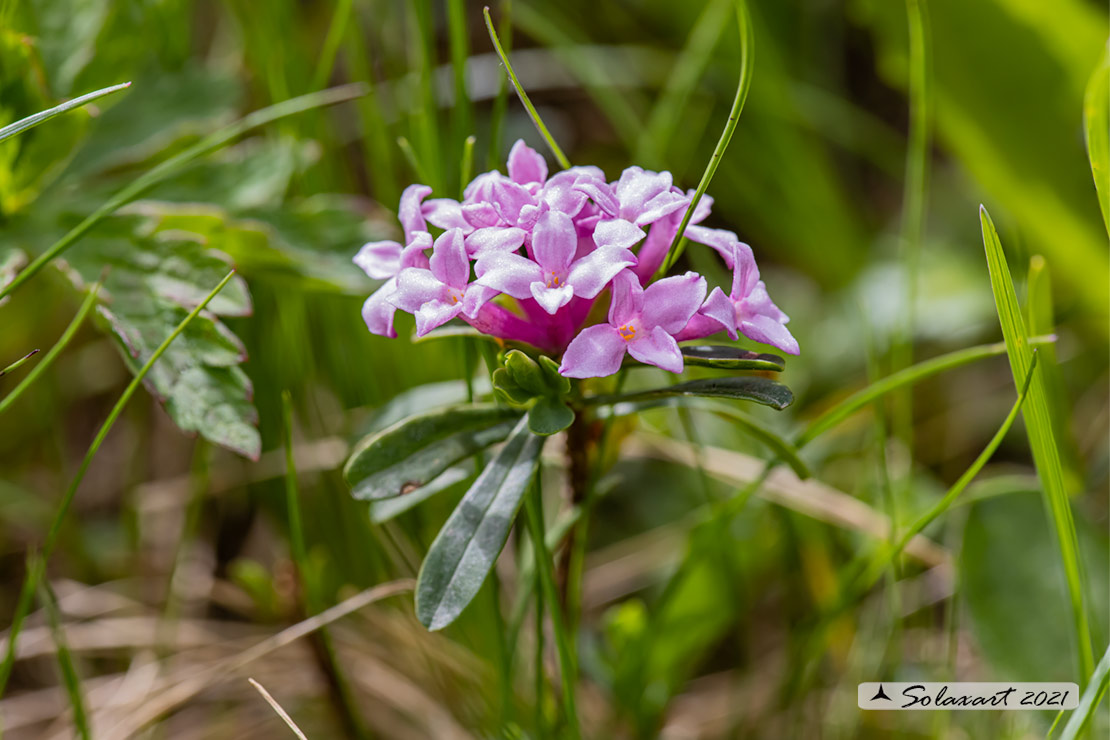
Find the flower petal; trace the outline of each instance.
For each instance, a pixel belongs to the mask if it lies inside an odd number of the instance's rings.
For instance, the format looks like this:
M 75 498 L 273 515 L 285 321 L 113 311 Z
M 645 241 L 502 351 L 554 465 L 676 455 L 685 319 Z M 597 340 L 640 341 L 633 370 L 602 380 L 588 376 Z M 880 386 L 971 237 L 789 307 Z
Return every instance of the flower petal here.
M 628 353 L 641 362 L 651 364 L 674 373 L 681 373 L 684 366 L 682 354 L 675 338 L 660 326 L 655 326 L 649 334 L 642 334 L 628 344 Z
M 466 251 L 464 237 L 460 229 L 451 229 L 443 233 L 435 242 L 430 260 L 430 268 L 435 277 L 447 285 L 457 289 L 463 289 L 470 282 L 470 265 Z
M 465 291 L 462 303 L 464 315 L 469 318 L 474 318 L 482 307 L 490 300 L 499 294 L 498 290 L 472 282 Z
M 565 273 L 573 259 L 577 246 L 577 235 L 571 218 L 565 214 L 557 211 L 549 211 L 539 218 L 533 231 L 532 242 L 533 255 L 540 266 L 549 272 Z
M 397 336 L 393 323 L 396 307 L 388 301 L 395 291 L 397 286 L 397 280 L 393 277 L 367 298 L 362 307 L 362 316 L 367 327 L 371 333 L 392 338 Z
M 649 201 L 661 193 L 669 192 L 672 185 L 672 175 L 668 172 L 662 172 L 658 173 L 644 170 L 636 165 L 623 171 L 614 192 L 620 204 L 620 216 L 631 221 L 635 221 Z
M 475 177 L 467 186 L 464 191 L 464 203 L 472 203 L 480 201 L 489 201 L 492 197 L 494 184 L 504 178 L 498 170 L 491 170 Z
M 433 225 L 444 230 L 452 228 L 462 228 L 467 231 L 472 228 L 463 216 L 461 204 L 454 200 L 445 198 L 429 200 L 423 203 L 422 212 L 425 219 Z
M 789 354 L 798 355 L 800 351 L 797 341 L 785 325 L 768 316 L 758 315 L 748 319 L 741 320 L 739 328 L 741 333 L 752 340 L 772 345 Z
M 572 286 L 564 285 L 558 288 L 549 288 L 543 282 L 537 281 L 530 284 L 531 295 L 542 308 L 549 314 L 554 314 L 571 300 L 574 294 Z
M 501 222 L 498 212 L 492 203 L 486 202 L 473 203 L 466 204 L 461 207 L 461 213 L 464 220 L 470 227 L 477 228 L 496 226 Z
M 591 299 L 597 296 L 621 270 L 636 264 L 636 258 L 629 250 L 616 247 L 600 247 L 573 263 L 567 276 L 567 284 L 573 287 L 574 295 Z
M 653 283 L 645 290 L 642 315 L 645 328 L 660 326 L 671 335 L 679 332 L 699 309 L 705 299 L 707 287 L 705 279 L 694 272 L 688 272 L 683 275 L 663 279 Z
M 400 253 L 400 269 L 411 267 L 427 268 L 430 262 L 424 251 L 433 247 L 432 235 L 427 232 L 418 232 L 413 239 Z
M 629 248 L 643 240 L 647 235 L 644 231 L 632 222 L 623 219 L 599 220 L 593 234 L 594 242 L 599 247 L 611 246 L 625 248 Z
M 508 179 L 503 179 L 496 182 L 493 187 L 492 204 L 503 221 L 511 225 L 516 225 L 521 215 L 521 210 L 528 205 L 535 205 L 535 200 L 526 188 Z
M 616 373 L 620 368 L 627 346 L 617 330 L 608 324 L 599 324 L 585 329 L 572 340 L 564 353 L 559 371 L 563 376 L 576 378 L 603 377 Z
M 584 193 L 603 211 L 610 216 L 616 216 L 620 208 L 620 204 L 611 187 L 601 178 L 585 176 L 578 178 L 573 188 Z
M 417 336 L 421 337 L 459 315 L 463 309 L 462 303 L 453 303 L 437 300 L 424 304 L 415 314 Z
M 614 326 L 619 326 L 627 323 L 634 317 L 640 314 L 644 305 L 644 291 L 636 275 L 629 270 L 623 270 L 612 279 L 612 295 L 609 313 L 609 323 Z
M 698 313 L 715 321 L 726 331 L 733 340 L 738 339 L 736 324 L 736 306 L 723 292 L 720 287 L 715 287 L 701 308 Z
M 728 268 L 732 269 L 734 265 L 733 245 L 739 243 L 737 235 L 733 232 L 723 229 L 715 229 L 690 224 L 684 233 L 689 240 L 709 246 L 720 254 Z
M 733 243 L 731 251 L 733 260 L 733 267 L 734 271 L 732 289 L 730 295 L 734 301 L 743 300 L 754 292 L 760 280 L 760 274 L 752 251 L 749 245 L 738 241 Z
M 419 268 L 406 268 L 401 271 L 396 279 L 396 290 L 386 297 L 391 304 L 409 313 L 414 313 L 419 310 L 421 306 L 430 301 L 447 299 L 447 286 L 435 277 L 430 270 Z
M 533 261 L 517 254 L 509 252 L 493 252 L 480 257 L 475 266 L 478 284 L 497 290 L 519 299 L 531 297 L 530 284 L 543 281 L 543 269 Z
M 690 200 L 684 195 L 671 191 L 666 191 L 658 194 L 647 202 L 634 220 L 637 225 L 645 225 L 650 224 L 687 207 Z
M 428 230 L 423 216 L 421 202 L 432 192 L 432 188 L 424 185 L 415 184 L 409 186 L 403 191 L 399 205 L 398 218 L 404 230 L 406 242 L 411 241 L 414 233 Z
M 479 257 L 486 252 L 514 252 L 523 245 L 526 235 L 525 230 L 515 227 L 485 227 L 474 231 L 466 237 L 465 241 L 467 253 L 472 257 Z
M 515 182 L 522 185 L 533 182 L 544 182 L 547 178 L 548 169 L 544 157 L 524 143 L 523 139 L 518 139 L 510 151 L 507 162 L 509 177 Z
M 545 184 L 539 195 L 540 200 L 545 203 L 553 210 L 560 211 L 573 217 L 579 213 L 587 200 L 586 194 L 573 188 L 578 177 L 571 172 L 565 171 L 553 175 Z
M 401 267 L 401 260 L 402 246 L 395 241 L 387 240 L 386 241 L 370 242 L 362 246 L 352 261 L 365 272 L 371 278 L 382 280 L 396 276 Z

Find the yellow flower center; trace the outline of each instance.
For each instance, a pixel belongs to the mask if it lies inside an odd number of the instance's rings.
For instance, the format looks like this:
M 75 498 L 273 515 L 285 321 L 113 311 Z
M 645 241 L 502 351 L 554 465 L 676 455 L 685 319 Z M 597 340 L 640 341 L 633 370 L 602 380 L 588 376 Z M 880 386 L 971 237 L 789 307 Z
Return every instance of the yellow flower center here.
M 627 342 L 629 342 L 635 339 L 637 332 L 636 327 L 631 323 L 620 326 L 618 331 L 622 338 Z

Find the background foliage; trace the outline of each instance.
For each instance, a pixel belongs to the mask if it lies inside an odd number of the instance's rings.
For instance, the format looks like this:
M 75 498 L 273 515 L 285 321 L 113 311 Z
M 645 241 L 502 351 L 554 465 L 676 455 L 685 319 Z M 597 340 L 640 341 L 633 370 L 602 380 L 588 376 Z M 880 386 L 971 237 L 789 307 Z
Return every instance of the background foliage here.
M 457 196 L 465 137 L 476 135 L 476 171 L 499 164 L 517 136 L 541 144 L 515 98 L 502 119 L 504 81 L 475 3 L 348 0 L 309 3 L 185 0 L 8 0 L 0 3 L 0 126 L 94 89 L 132 79 L 133 87 L 0 143 L 0 283 L 138 176 L 250 111 L 334 84 L 365 83 L 367 95 L 279 120 L 201 158 L 101 223 L 0 307 L 0 366 L 57 341 L 106 263 L 112 265 L 92 316 L 41 379 L 0 416 L 0 620 L 16 602 L 28 549 L 39 542 L 93 435 L 138 366 L 234 263 L 239 275 L 161 359 L 93 461 L 48 569 L 78 686 L 97 736 L 270 737 L 285 730 L 244 679 L 258 677 L 311 737 L 513 735 L 557 722 L 557 696 L 533 696 L 534 630 L 516 575 L 533 567 L 514 534 L 493 583 L 446 633 L 427 634 L 414 617 L 410 594 L 371 606 L 311 637 L 222 672 L 223 661 L 297 620 L 377 584 L 411 576 L 465 486 L 459 476 L 421 507 L 399 514 L 353 499 L 339 469 L 355 439 L 417 410 L 466 399 L 462 340 L 413 343 L 368 335 L 358 309 L 373 286 L 348 260 L 366 239 L 391 237 L 399 190 L 415 179 Z M 913 387 L 910 424 L 898 429 L 898 401 L 854 416 L 804 449 L 814 481 L 777 473 L 752 497 L 736 495 L 773 454 L 728 417 L 662 408 L 613 428 L 621 443 L 589 532 L 580 634 L 580 715 L 596 737 L 889 737 L 1042 737 L 1055 717 L 1046 713 L 860 714 L 853 699 L 859 680 L 1080 680 L 1063 573 L 1024 432 L 1013 430 L 980 478 L 878 585 L 825 621 L 852 559 L 875 544 L 875 516 L 911 521 L 961 475 L 998 427 L 1015 399 L 1007 361 L 997 356 L 931 378 Z M 932 146 L 911 351 L 917 360 L 1000 338 L 976 207 L 984 202 L 993 216 L 1032 329 L 1059 338 L 1040 358 L 1081 552 L 1096 661 L 1110 640 L 1107 451 L 1110 257 L 1084 139 L 1084 91 L 1106 54 L 1107 10 L 1087 0 L 929 0 Z M 804 352 L 781 374 L 798 399 L 786 412 L 744 408 L 754 420 L 787 436 L 891 368 L 906 302 L 900 260 L 909 74 L 906 7 L 894 1 L 751 2 L 756 44 L 754 82 L 732 144 L 711 186 L 715 221 L 748 241 Z M 739 61 L 732 2 L 517 2 L 492 7 L 497 23 L 511 14 L 514 68 L 572 162 L 601 164 L 612 179 L 628 164 L 671 170 L 682 187 L 695 187 L 731 103 Z M 69 736 L 74 718 L 46 612 L 31 614 L 0 714 L 8 737 Z M 287 508 L 281 395 L 292 395 L 295 508 Z M 557 525 L 562 459 L 551 446 L 544 455 L 549 524 Z M 692 246 L 681 260 L 722 284 L 722 268 Z M 664 374 L 638 370 L 628 388 L 659 386 Z M 0 380 L 3 396 L 27 373 L 31 363 Z

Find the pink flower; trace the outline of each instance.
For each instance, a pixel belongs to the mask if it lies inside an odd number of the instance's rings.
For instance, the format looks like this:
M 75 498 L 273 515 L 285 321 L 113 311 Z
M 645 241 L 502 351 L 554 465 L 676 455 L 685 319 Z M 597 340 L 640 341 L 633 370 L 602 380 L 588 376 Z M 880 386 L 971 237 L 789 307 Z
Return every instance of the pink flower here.
M 618 371 L 626 352 L 639 361 L 676 373 L 683 370 L 683 359 L 674 335 L 684 328 L 697 311 L 706 295 L 706 280 L 693 272 L 660 280 L 643 289 L 634 273 L 625 269 L 613 279 L 613 291 L 608 323 L 588 327 L 572 340 L 563 357 L 560 373 L 567 377 L 583 378 L 608 376 Z
M 578 246 L 578 239 L 574 223 L 568 215 L 557 211 L 548 211 L 540 217 L 533 230 L 532 239 L 533 260 L 510 251 L 487 251 L 476 263 L 479 284 L 519 299 L 533 298 L 549 314 L 554 314 L 575 296 L 592 299 L 624 268 L 635 264 L 636 258 L 628 249 L 614 246 L 600 246 L 579 259 L 574 259 Z
M 731 243 L 731 262 L 735 265 L 731 293 L 727 297 L 719 287 L 714 289 L 690 326 L 679 335 L 683 339 L 701 338 L 692 335 L 702 331 L 701 337 L 723 329 L 735 340 L 738 332 L 755 341 L 772 345 L 789 354 L 799 355 L 799 345 L 785 325 L 790 319 L 772 301 L 762 280 L 751 249 L 747 244 L 736 241 Z
M 433 329 L 462 314 L 473 318 L 483 303 L 491 297 L 489 289 L 470 283 L 470 266 L 467 258 L 462 230 L 452 228 L 435 240 L 428 268 L 410 267 L 401 270 L 396 279 L 396 289 L 387 299 L 392 305 L 416 316 L 417 336 L 423 336 Z

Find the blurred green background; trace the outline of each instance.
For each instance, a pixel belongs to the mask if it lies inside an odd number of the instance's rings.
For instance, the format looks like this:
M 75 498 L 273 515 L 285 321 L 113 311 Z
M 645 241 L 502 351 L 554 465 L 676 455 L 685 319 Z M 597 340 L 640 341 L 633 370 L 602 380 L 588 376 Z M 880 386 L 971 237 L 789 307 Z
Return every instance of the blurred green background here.
M 275 122 L 202 159 L 105 222 L 0 307 L 0 366 L 57 340 L 82 301 L 73 283 L 94 280 L 117 247 L 129 255 L 182 233 L 236 263 L 254 309 L 217 311 L 248 353 L 241 372 L 212 362 L 194 395 L 174 396 L 173 417 L 145 391 L 133 400 L 90 468 L 49 569 L 94 727 L 105 737 L 275 737 L 286 731 L 244 679 L 258 677 L 310 736 L 459 737 L 533 733 L 530 620 L 508 656 L 494 604 L 510 614 L 517 557 L 501 559 L 502 592 L 490 588 L 446 634 L 426 634 L 403 595 L 336 624 L 329 639 L 342 670 L 327 661 L 322 639 L 279 649 L 239 672 L 209 679 L 174 702 L 165 698 L 188 677 L 314 610 L 381 582 L 411 575 L 464 485 L 388 522 L 374 524 L 338 473 L 351 442 L 398 411 L 384 406 L 405 390 L 436 381 L 438 399 L 463 399 L 464 354 L 459 339 L 413 344 L 403 319 L 395 341 L 369 335 L 358 312 L 373 285 L 348 260 L 365 240 L 395 235 L 399 191 L 421 177 L 443 197 L 458 196 L 464 137 L 476 135 L 475 172 L 499 165 L 516 137 L 543 146 L 515 97 L 501 120 L 503 77 L 476 3 L 417 1 L 3 0 L 0 4 L 0 124 L 13 121 L 82 93 L 132 79 L 132 88 L 0 144 L 0 267 L 40 252 L 134 177 L 251 110 L 335 84 L 366 83 L 366 96 Z M 911 559 L 814 642 L 814 615 L 836 595 L 838 574 L 870 540 L 836 498 L 822 510 L 803 483 L 755 497 L 721 530 L 710 513 L 771 454 L 721 418 L 698 417 L 695 441 L 733 452 L 709 484 L 653 447 L 661 437 L 687 440 L 677 415 L 661 409 L 621 428 L 626 450 L 612 468 L 590 535 L 581 648 L 581 711 L 589 737 L 1043 737 L 1054 716 L 1027 712 L 864 715 L 855 708 L 855 683 L 867 680 L 1077 680 L 1062 576 L 1020 423 L 961 504 L 927 532 L 941 555 L 926 564 Z M 917 359 L 1000 338 L 977 219 L 980 202 L 993 213 L 1022 297 L 1031 257 L 1046 258 L 1058 336 L 1050 373 L 1065 468 L 1086 563 L 1096 653 L 1107 646 L 1110 255 L 1084 144 L 1083 93 L 1107 46 L 1105 4 L 1078 0 L 929 0 L 933 141 L 912 350 Z M 732 229 L 753 246 L 767 285 L 803 348 L 783 375 L 798 399 L 786 412 L 750 411 L 785 434 L 890 368 L 889 351 L 906 309 L 900 240 L 907 127 L 907 9 L 890 0 L 754 0 L 755 79 L 733 142 L 711 186 L 714 225 Z M 732 2 L 515 2 L 492 6 L 496 23 L 510 15 L 514 68 L 574 164 L 599 164 L 613 180 L 629 164 L 672 171 L 681 188 L 695 187 L 729 111 L 740 61 Z M 95 431 L 131 377 L 102 313 L 0 420 L 0 620 L 13 610 L 27 548 L 39 542 Z M 921 512 L 973 461 L 1014 402 L 1007 361 L 999 356 L 929 380 L 913 389 L 911 438 L 887 437 L 882 415 L 859 414 L 805 451 L 818 480 L 881 512 L 884 464 L 909 483 L 895 487 L 899 511 Z M 0 712 L 7 738 L 67 736 L 71 726 L 44 614 L 34 613 Z M 302 508 L 316 593 L 305 599 L 292 574 L 284 503 L 281 392 L 292 393 Z M 682 262 L 722 285 L 727 276 L 706 252 L 690 247 Z M 208 413 L 249 421 L 256 407 L 259 438 Z M 552 491 L 560 481 L 560 457 L 551 453 Z M 430 402 L 427 389 L 406 401 L 419 409 Z M 227 450 L 257 447 L 257 463 Z M 420 174 L 396 139 L 411 141 Z M 21 379 L 0 378 L 0 395 Z M 538 709 L 554 716 L 555 696 Z

